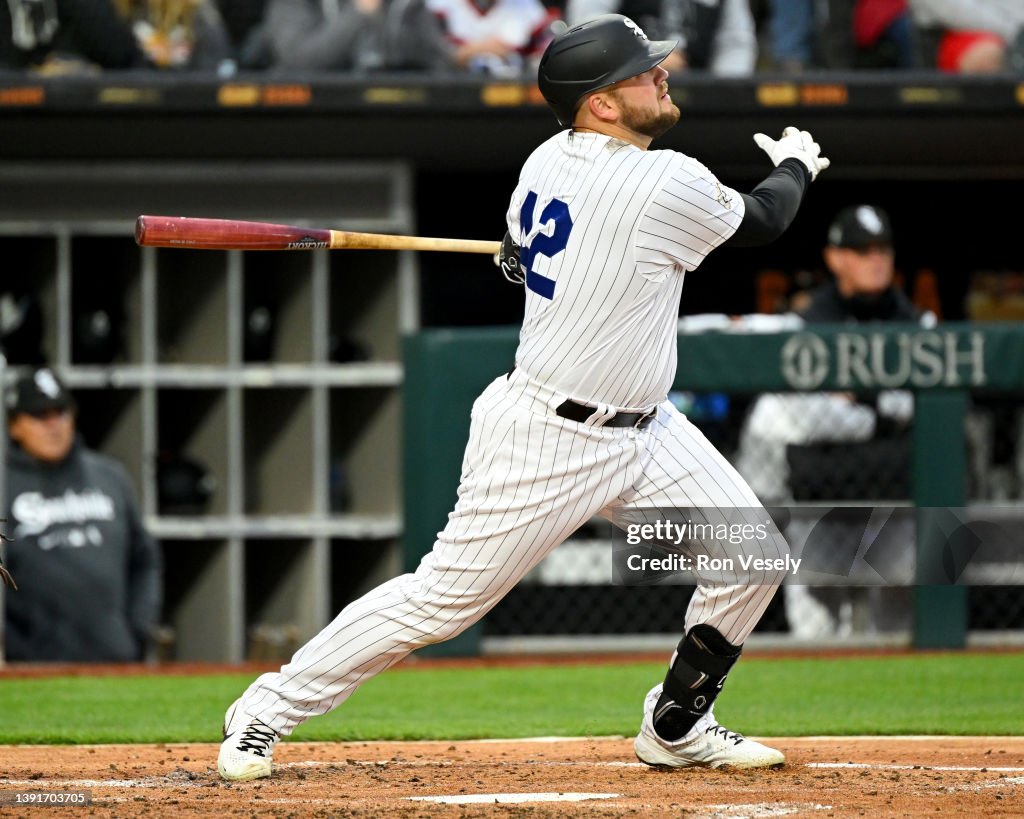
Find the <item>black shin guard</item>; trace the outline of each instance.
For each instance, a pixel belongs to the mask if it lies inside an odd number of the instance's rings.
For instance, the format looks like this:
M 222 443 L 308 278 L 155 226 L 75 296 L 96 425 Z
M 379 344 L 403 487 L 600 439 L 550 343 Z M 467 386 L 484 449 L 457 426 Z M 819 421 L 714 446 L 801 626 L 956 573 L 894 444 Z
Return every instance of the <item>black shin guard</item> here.
M 729 671 L 740 656 L 741 648 L 730 643 L 713 627 L 700 624 L 693 627 L 679 644 L 663 684 L 663 691 L 656 705 L 653 718 L 655 731 L 663 740 L 672 741 L 682 738 L 711 707 L 721 688 Z

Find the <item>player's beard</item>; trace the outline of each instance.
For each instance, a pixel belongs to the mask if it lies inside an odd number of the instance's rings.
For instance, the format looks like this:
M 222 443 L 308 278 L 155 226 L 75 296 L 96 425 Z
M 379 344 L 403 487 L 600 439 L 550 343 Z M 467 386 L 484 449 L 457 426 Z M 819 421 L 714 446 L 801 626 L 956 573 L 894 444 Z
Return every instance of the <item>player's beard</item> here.
M 680 112 L 678 107 L 672 104 L 668 110 L 664 110 L 659 106 L 658 112 L 653 112 L 648 109 L 638 107 L 631 104 L 614 88 L 613 93 L 620 107 L 620 123 L 635 132 L 656 139 L 663 135 L 677 123 L 680 117 Z

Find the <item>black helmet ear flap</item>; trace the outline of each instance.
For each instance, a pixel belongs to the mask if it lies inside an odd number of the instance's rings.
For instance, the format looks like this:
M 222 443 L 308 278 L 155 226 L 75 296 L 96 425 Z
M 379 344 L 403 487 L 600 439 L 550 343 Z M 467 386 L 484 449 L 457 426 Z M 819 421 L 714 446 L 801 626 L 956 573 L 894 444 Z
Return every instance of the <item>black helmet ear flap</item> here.
M 637 24 L 627 17 L 617 14 L 607 14 L 592 19 L 567 30 L 551 41 L 541 60 L 538 72 L 538 86 L 562 126 L 571 125 L 578 104 L 587 94 L 648 71 L 668 57 L 677 45 L 677 41 L 650 41 Z

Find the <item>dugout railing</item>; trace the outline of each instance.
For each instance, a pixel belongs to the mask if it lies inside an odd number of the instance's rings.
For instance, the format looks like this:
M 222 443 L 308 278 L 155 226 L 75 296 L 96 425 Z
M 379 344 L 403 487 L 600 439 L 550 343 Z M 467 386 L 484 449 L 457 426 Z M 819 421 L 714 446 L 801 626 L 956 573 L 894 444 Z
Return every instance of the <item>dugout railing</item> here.
M 910 430 L 911 501 L 917 508 L 916 578 L 911 589 L 913 611 L 910 644 L 917 648 L 963 648 L 968 642 L 968 589 L 962 569 L 970 556 L 938 535 L 933 516 L 953 508 L 987 509 L 1008 522 L 1011 531 L 1019 531 L 1018 512 L 1024 513 L 1024 500 L 1010 498 L 993 505 L 970 495 L 968 416 L 974 397 L 997 395 L 1015 400 L 1024 390 L 1024 326 L 1009 323 L 947 323 L 928 329 L 915 325 L 857 328 L 844 325 L 822 325 L 786 332 L 711 331 L 679 334 L 679 366 L 674 388 L 697 394 L 723 393 L 736 396 L 817 391 L 859 392 L 897 389 L 914 393 L 914 412 Z M 430 547 L 454 503 L 473 399 L 492 378 L 511 367 L 518 337 L 515 328 L 429 330 L 405 339 L 404 462 L 404 549 L 406 568 L 411 571 Z M 485 621 L 446 644 L 430 649 L 441 654 L 478 654 L 489 624 Z M 1010 568 L 1005 577 L 989 571 L 985 584 L 1012 583 L 1013 567 L 1022 564 L 1021 542 L 1015 538 Z

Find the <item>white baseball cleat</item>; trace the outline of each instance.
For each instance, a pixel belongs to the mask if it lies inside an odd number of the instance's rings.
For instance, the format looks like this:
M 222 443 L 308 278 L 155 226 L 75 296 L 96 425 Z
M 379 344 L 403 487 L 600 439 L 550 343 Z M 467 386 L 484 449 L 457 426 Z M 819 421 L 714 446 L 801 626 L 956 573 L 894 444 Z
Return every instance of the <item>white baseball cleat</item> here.
M 220 748 L 218 759 L 218 771 L 223 779 L 234 781 L 243 781 L 267 777 L 271 775 L 273 750 L 280 736 L 263 722 L 246 714 L 236 701 L 228 710 L 225 716 L 223 732 L 224 738 Z
M 778 767 L 784 764 L 786 758 L 780 751 L 746 738 L 719 725 L 711 712 L 702 716 L 691 730 L 680 740 L 669 742 L 658 737 L 653 726 L 653 711 L 663 689 L 660 683 L 646 697 L 641 729 L 633 744 L 637 759 L 651 766 L 676 768 L 699 767 L 744 769 Z

